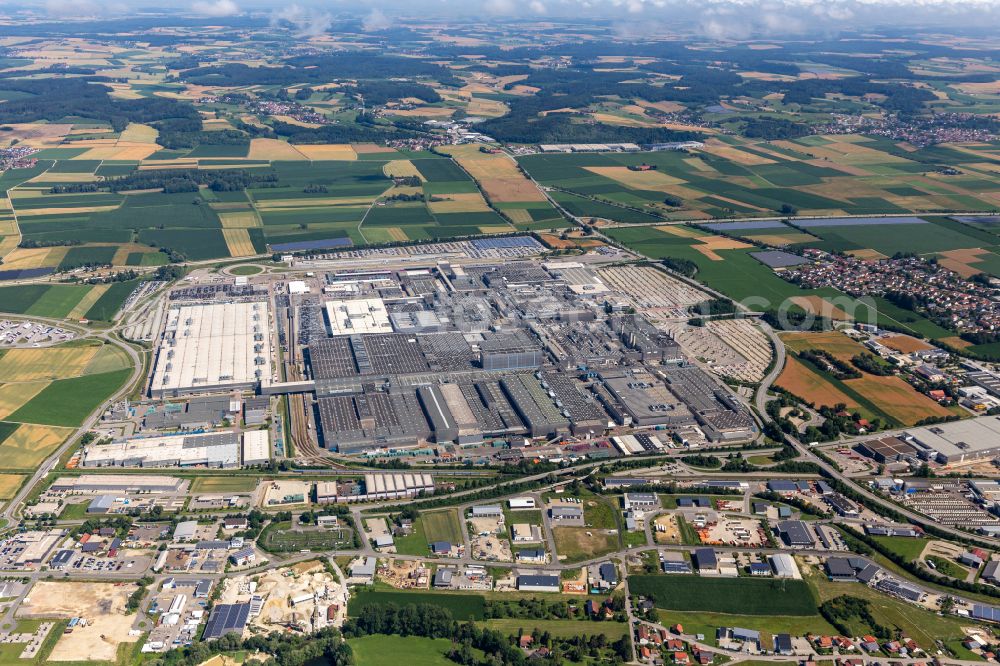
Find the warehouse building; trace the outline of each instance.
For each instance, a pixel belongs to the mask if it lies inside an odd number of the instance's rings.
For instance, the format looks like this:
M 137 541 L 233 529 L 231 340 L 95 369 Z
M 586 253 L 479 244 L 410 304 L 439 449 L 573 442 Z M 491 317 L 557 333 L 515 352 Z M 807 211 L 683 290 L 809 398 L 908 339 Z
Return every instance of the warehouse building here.
M 251 388 L 264 379 L 270 380 L 272 375 L 271 359 L 272 353 L 269 331 L 269 310 L 266 301 L 173 306 L 168 312 L 164 334 L 156 357 L 150 389 L 152 397 L 160 398 L 188 393 Z
M 517 577 L 516 582 L 517 589 L 520 591 L 539 592 L 560 592 L 561 588 L 559 576 L 545 575 L 522 575 Z
M 528 374 L 518 374 L 505 377 L 499 382 L 504 393 L 528 429 L 528 434 L 534 438 L 569 432 L 570 423 L 536 378 Z
M 340 300 L 329 301 L 325 305 L 325 309 L 330 331 L 333 336 L 366 333 L 392 333 L 392 326 L 384 301 L 380 298 L 370 298 L 368 299 Z
M 371 500 L 396 499 L 415 496 L 421 493 L 431 494 L 435 491 L 431 474 L 411 473 L 366 473 L 364 477 L 366 499 Z
M 866 441 L 858 445 L 857 449 L 859 453 L 881 464 L 903 461 L 917 456 L 918 452 L 916 448 L 903 440 L 896 437 L 884 437 Z
M 179 478 L 167 476 L 149 476 L 125 474 L 85 474 L 77 477 L 60 477 L 51 485 L 50 490 L 57 492 L 65 492 L 71 494 L 103 494 L 108 493 L 131 494 L 160 493 L 179 493 L 185 485 L 185 481 Z
M 695 425 L 696 421 L 688 408 L 669 391 L 663 382 L 644 369 L 602 371 L 600 378 L 609 396 L 597 391 L 598 397 L 613 416 L 617 413 L 616 419 L 619 423 L 641 426 L 666 425 L 672 427 Z
M 234 468 L 240 466 L 241 438 L 239 433 L 230 432 L 218 433 L 180 434 L 159 437 L 135 438 L 104 444 L 91 444 L 84 447 L 81 459 L 81 467 L 185 467 Z M 256 442 L 258 436 L 254 435 L 251 439 Z M 264 446 L 266 452 L 267 445 L 265 441 Z
M 426 444 L 431 435 L 431 428 L 413 388 L 400 388 L 387 391 L 374 390 L 360 393 L 322 397 L 318 398 L 317 403 L 323 440 L 326 448 L 343 453 L 356 453 L 369 450 L 412 448 Z
M 244 431 L 242 438 L 242 463 L 245 466 L 262 465 L 269 463 L 270 459 L 270 443 L 269 432 L 266 430 Z
M 422 406 L 426 417 L 431 427 L 436 443 L 454 442 L 458 437 L 459 431 L 446 400 L 437 386 L 424 386 L 417 389 L 417 395 Z
M 522 369 L 532 369 L 540 367 L 544 361 L 544 353 L 539 345 L 532 341 L 528 335 L 522 331 L 516 330 L 512 332 L 486 332 L 481 334 L 482 338 L 478 343 L 480 354 L 480 364 L 483 369 L 493 371 L 506 371 Z
M 968 420 L 952 422 L 911 429 L 906 432 L 904 439 L 917 450 L 921 458 L 945 464 L 957 464 L 992 459 L 1000 456 L 1000 418 L 992 415 Z

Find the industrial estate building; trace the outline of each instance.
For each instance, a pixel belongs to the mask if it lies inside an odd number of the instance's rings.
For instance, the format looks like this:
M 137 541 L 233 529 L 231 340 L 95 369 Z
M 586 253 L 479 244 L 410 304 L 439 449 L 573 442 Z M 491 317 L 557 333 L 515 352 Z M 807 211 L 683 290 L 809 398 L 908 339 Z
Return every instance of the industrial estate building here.
M 242 433 L 230 432 L 216 432 L 192 434 L 177 434 L 155 437 L 141 437 L 121 440 L 109 443 L 96 443 L 85 446 L 81 458 L 81 467 L 188 467 L 233 468 L 242 465 L 265 464 L 269 459 L 269 439 L 266 429 Z
M 164 335 L 157 354 L 150 389 L 152 397 L 176 396 L 187 393 L 252 388 L 264 378 L 271 378 L 272 357 L 269 309 L 266 301 L 251 301 L 176 305 L 168 310 Z

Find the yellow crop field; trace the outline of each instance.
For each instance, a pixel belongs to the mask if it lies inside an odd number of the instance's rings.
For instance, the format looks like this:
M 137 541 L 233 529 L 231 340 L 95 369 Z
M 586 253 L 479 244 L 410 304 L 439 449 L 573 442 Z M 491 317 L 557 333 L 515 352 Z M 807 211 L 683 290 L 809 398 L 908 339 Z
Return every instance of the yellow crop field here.
M 130 123 L 119 137 L 119 143 L 142 143 L 155 144 L 159 133 L 157 129 L 148 125 L 136 123 Z
M 118 209 L 118 205 L 106 205 L 104 206 L 57 207 L 45 208 L 36 208 L 18 211 L 18 215 L 23 218 L 46 215 L 71 215 L 85 213 L 108 212 Z
M 290 144 L 283 140 L 268 138 L 255 138 L 251 140 L 248 158 L 252 160 L 280 160 L 284 161 L 303 160 L 308 159 L 305 155 Z
M 428 208 L 433 213 L 459 213 L 488 212 L 491 210 L 485 200 L 479 192 L 472 192 L 470 193 L 456 193 L 444 195 L 438 195 L 428 202 Z
M 424 180 L 423 178 L 411 161 L 407 160 L 393 160 L 386 163 L 383 168 L 383 171 L 387 177 L 394 178 L 410 178 L 415 177 Z
M 78 160 L 109 160 L 138 161 L 146 159 L 156 152 L 159 148 L 156 144 L 152 143 L 145 144 L 141 143 L 130 143 L 108 146 L 96 146 L 71 159 Z
M 289 210 L 294 209 L 344 205 L 356 205 L 369 204 L 373 201 L 374 197 L 340 197 L 338 198 L 313 198 L 269 200 L 257 202 L 257 208 L 260 210 Z
M 100 298 L 112 286 L 109 284 L 100 284 L 93 286 L 67 315 L 67 318 L 75 320 L 83 318 L 85 314 Z
M 635 171 L 623 166 L 621 167 L 585 167 L 588 171 L 613 180 L 633 189 L 648 190 L 657 190 L 674 185 L 683 185 L 685 181 L 657 170 Z
M 9 383 L 0 385 L 0 420 L 4 419 L 28 402 L 45 388 L 51 382 L 47 381 L 37 381 L 35 382 Z
M 347 144 L 311 144 L 297 146 L 297 151 L 304 155 L 307 159 L 316 161 L 335 160 L 345 160 L 352 161 L 357 159 L 357 154 L 351 145 Z
M 260 220 L 256 213 L 252 210 L 242 211 L 220 212 L 218 215 L 224 229 L 245 229 L 261 227 L 262 225 Z
M 484 234 L 494 234 L 507 233 L 511 231 L 511 227 L 503 225 L 487 225 L 479 227 L 480 232 Z
M 504 211 L 504 212 L 510 220 L 516 224 L 529 224 L 533 221 L 528 210 L 524 209 L 512 209 Z
M 33 349 L 10 349 L 0 360 L 0 380 L 7 382 L 29 382 L 39 380 L 50 380 L 80 376 L 99 349 L 95 347 L 64 347 Z
M 252 256 L 257 254 L 246 229 L 234 229 L 228 228 L 223 230 L 223 234 L 225 239 L 231 256 L 236 257 Z
M 16 474 L 0 474 L 0 499 L 7 500 L 12 499 L 26 478 L 26 475 Z
M 60 445 L 72 434 L 73 428 L 55 427 L 30 424 L 22 424 L 5 440 L 0 445 L 0 469 L 34 469 L 46 459 Z

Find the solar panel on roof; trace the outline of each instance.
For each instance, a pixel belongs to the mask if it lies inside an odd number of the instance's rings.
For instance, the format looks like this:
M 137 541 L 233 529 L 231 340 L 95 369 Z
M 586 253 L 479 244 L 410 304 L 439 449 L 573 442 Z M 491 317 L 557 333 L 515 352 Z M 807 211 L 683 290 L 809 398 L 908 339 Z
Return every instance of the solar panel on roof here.
M 249 617 L 250 604 L 222 604 L 214 607 L 205 629 L 203 639 L 217 638 L 231 632 L 241 632 L 246 625 Z

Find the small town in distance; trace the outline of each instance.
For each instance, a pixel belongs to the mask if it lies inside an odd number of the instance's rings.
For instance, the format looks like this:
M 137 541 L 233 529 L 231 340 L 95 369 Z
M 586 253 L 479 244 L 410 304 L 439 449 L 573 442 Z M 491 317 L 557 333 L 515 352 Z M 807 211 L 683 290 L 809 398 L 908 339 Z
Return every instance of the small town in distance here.
M 175 8 L 0 0 L 0 87 L 0 666 L 395 666 L 976 666 L 1000 659 L 1000 55 L 990 3 L 843 0 L 832 8 L 797 2 L 633 3 L 479 2 L 352 7 L 215 0 Z

